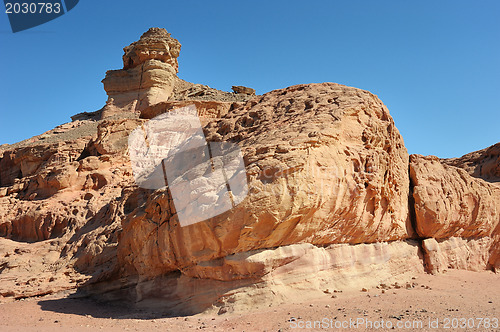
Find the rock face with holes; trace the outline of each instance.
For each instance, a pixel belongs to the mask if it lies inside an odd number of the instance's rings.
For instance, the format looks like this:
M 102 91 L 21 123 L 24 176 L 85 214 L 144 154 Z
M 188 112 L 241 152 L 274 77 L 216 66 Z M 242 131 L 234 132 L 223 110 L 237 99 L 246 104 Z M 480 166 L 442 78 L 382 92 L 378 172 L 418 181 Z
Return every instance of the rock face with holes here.
M 103 82 L 109 98 L 103 109 L 74 116 L 74 121 L 22 142 L 0 146 L 0 299 L 29 297 L 70 289 L 96 294 L 105 299 L 126 299 L 143 304 L 160 297 L 172 313 L 194 313 L 210 310 L 221 312 L 312 298 L 323 294 L 325 288 L 336 289 L 369 287 L 384 283 L 410 281 L 412 274 L 427 271 L 435 273 L 451 268 L 478 270 L 487 268 L 500 269 L 500 228 L 499 145 L 454 159 L 408 155 L 402 139 L 387 109 L 377 97 L 369 92 L 332 83 L 298 85 L 255 96 L 253 88 L 235 87 L 235 93 L 219 91 L 204 85 L 181 81 L 176 75 L 180 44 L 163 29 L 153 28 L 124 50 L 124 69 L 108 72 Z M 128 137 L 132 131 L 158 115 L 189 105 L 196 106 L 205 137 L 209 142 L 230 142 L 241 148 L 248 184 L 248 195 L 232 209 L 214 217 L 185 227 L 180 226 L 172 194 L 168 188 L 155 190 L 139 188 L 134 181 L 128 150 Z M 186 200 L 201 196 L 187 192 Z
M 139 40 L 124 48 L 123 63 L 123 68 L 118 70 L 109 70 L 102 82 L 108 97 L 106 104 L 97 114 L 86 112 L 74 116 L 75 119 L 85 119 L 91 117 L 102 119 L 108 118 L 124 112 L 135 112 L 139 114 L 153 105 L 167 101 L 171 102 L 187 100 L 197 102 L 204 101 L 213 103 L 218 101 L 228 103 L 246 101 L 256 94 L 254 89 L 243 87 L 236 87 L 235 93 L 231 93 L 217 90 L 204 85 L 185 82 L 177 77 L 178 67 L 177 59 L 180 53 L 181 44 L 164 29 L 158 28 L 151 28 L 141 36 Z
M 123 63 L 123 69 L 108 71 L 103 81 L 104 87 L 108 95 L 108 102 L 104 110 L 104 118 L 124 110 L 130 111 L 143 109 L 149 106 L 169 99 L 173 92 L 174 83 L 177 78 L 178 66 L 177 58 L 180 52 L 181 44 L 164 29 L 152 28 L 141 36 L 139 40 L 124 48 Z
M 443 159 L 443 163 L 460 168 L 465 169 L 471 176 L 482 179 L 489 182 L 496 183 L 500 183 L 500 142 L 494 145 L 484 149 L 467 154 L 459 158 Z
M 228 255 L 255 250 L 299 243 L 308 243 L 321 246 L 338 243 L 358 244 L 407 239 L 412 236 L 408 207 L 409 186 L 408 175 L 408 153 L 388 111 L 378 98 L 369 92 L 331 83 L 295 86 L 271 92 L 251 100 L 244 105 L 229 112 L 218 121 L 210 121 L 204 129 L 207 140 L 236 142 L 242 150 L 245 161 L 249 190 L 247 198 L 232 210 L 209 220 L 185 227 L 179 226 L 169 192 L 157 191 L 147 198 L 145 204 L 126 219 L 118 251 L 121 263 L 129 273 L 151 278 L 172 271 L 197 271 L 200 267 Z M 216 268 L 204 271 L 203 278 L 216 278 L 222 272 Z M 235 272 L 235 279 L 246 277 Z
M 165 29 L 159 28 L 151 28 L 143 34 L 139 40 L 124 48 L 123 63 L 123 68 L 126 69 L 134 68 L 142 64 L 148 60 L 156 60 L 169 65 L 178 73 L 178 63 L 177 59 L 180 53 L 181 45 L 178 40 L 172 37 Z
M 500 257 L 498 251 L 498 245 L 500 238 L 500 187 L 496 181 L 489 182 L 482 179 L 483 176 L 488 179 L 495 178 L 491 160 L 485 151 L 494 151 L 495 146 L 491 148 L 476 152 L 450 162 L 433 156 L 424 157 L 419 155 L 410 155 L 410 176 L 413 188 L 414 207 L 416 220 L 416 231 L 421 238 L 428 238 L 423 241 L 423 248 L 426 255 L 426 263 L 430 271 L 438 272 L 448 268 L 459 268 L 473 270 L 482 270 L 486 268 L 498 269 L 500 265 Z M 481 171 L 483 164 L 490 165 L 485 172 Z M 475 160 L 471 161 L 473 155 L 477 155 Z M 479 159 L 478 155 L 487 155 Z M 478 176 L 473 177 L 469 173 Z

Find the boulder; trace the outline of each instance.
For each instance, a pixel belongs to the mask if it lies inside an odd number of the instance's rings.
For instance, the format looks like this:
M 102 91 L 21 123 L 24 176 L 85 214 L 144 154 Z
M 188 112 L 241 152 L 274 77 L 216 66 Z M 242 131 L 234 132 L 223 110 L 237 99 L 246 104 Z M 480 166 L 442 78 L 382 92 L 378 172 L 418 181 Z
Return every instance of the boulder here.
M 430 272 L 436 273 L 448 268 L 454 268 L 472 270 L 479 270 L 488 268 L 497 270 L 500 265 L 499 243 L 500 239 L 500 186 L 472 176 L 466 170 L 479 176 L 473 162 L 469 162 L 463 169 L 449 164 L 460 164 L 456 160 L 452 163 L 448 160 L 442 160 L 433 156 L 410 155 L 410 176 L 413 194 L 416 231 L 420 237 L 425 238 L 423 242 L 426 264 Z M 480 165 L 487 163 L 482 158 L 477 158 L 475 162 Z M 481 173 L 489 179 L 491 173 Z M 483 154 L 479 152 L 467 156 Z M 463 156 L 462 160 L 470 158 Z
M 408 175 L 408 155 L 400 135 L 386 108 L 378 98 L 369 92 L 332 83 L 295 86 L 270 92 L 235 109 L 216 121 L 211 121 L 203 128 L 208 141 L 227 141 L 237 143 L 243 152 L 248 182 L 248 196 L 234 209 L 214 218 L 186 227 L 180 227 L 169 190 L 158 190 L 150 196 L 144 206 L 130 214 L 123 224 L 123 235 L 118 248 L 118 255 L 121 263 L 129 273 L 151 278 L 171 271 L 188 269 L 232 254 L 299 243 L 308 243 L 321 246 L 337 243 L 357 244 L 408 239 L 412 234 L 408 205 L 409 186 Z
M 500 187 L 470 176 L 465 170 L 442 163 L 439 158 L 431 156 L 424 157 L 419 155 L 411 155 L 410 160 L 410 175 L 413 187 L 413 197 L 415 202 L 416 230 L 419 236 L 424 238 L 431 237 L 437 239 L 444 239 L 452 237 L 475 238 L 491 236 L 500 221 Z
M 232 86 L 232 90 L 235 92 L 233 93 L 240 94 L 255 95 L 255 89 L 243 86 Z

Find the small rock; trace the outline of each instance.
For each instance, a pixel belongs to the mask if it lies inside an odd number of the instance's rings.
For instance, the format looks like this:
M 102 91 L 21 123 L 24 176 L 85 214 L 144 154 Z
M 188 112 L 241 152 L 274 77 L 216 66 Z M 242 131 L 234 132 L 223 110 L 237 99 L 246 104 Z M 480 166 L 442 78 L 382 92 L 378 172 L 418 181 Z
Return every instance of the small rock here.
M 232 90 L 235 92 L 233 93 L 240 94 L 255 95 L 255 89 L 243 86 L 232 86 Z

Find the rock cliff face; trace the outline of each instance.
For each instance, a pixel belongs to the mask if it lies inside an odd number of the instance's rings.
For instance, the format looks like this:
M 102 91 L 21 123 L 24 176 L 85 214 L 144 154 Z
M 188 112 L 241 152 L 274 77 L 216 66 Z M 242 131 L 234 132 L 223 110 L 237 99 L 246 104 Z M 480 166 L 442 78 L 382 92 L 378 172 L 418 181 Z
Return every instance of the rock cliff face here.
M 209 122 L 204 131 L 208 141 L 226 141 L 237 142 L 243 152 L 248 180 L 249 194 L 246 199 L 231 211 L 207 221 L 187 227 L 180 227 L 168 192 L 157 191 L 149 197 L 146 206 L 159 208 L 143 210 L 140 206 L 124 223 L 123 236 L 119 245 L 119 255 L 123 266 L 130 266 L 133 272 L 148 277 L 171 271 L 188 269 L 193 277 L 199 265 L 236 253 L 299 243 L 308 243 L 321 246 L 337 243 L 370 243 L 384 241 L 404 240 L 411 236 L 411 226 L 408 210 L 409 182 L 407 178 L 408 156 L 401 137 L 384 105 L 374 96 L 368 92 L 331 83 L 296 86 L 271 92 L 251 100 L 243 107 L 234 109 L 220 120 Z M 220 272 L 213 268 L 213 279 Z
M 180 44 L 163 29 L 153 28 L 125 49 L 123 69 L 108 72 L 103 82 L 109 98 L 105 107 L 99 111 L 81 113 L 71 122 L 28 140 L 0 148 L 0 299 L 29 297 L 70 289 L 108 299 L 125 299 L 140 305 L 153 305 L 158 298 L 167 299 L 171 313 L 192 313 L 210 310 L 222 312 L 314 297 L 327 289 L 363 288 L 385 283 L 410 281 L 412 274 L 424 271 L 435 273 L 451 268 L 475 270 L 500 269 L 500 225 L 499 144 L 460 158 L 443 160 L 436 157 L 410 156 L 388 110 L 378 98 L 369 92 L 332 83 L 299 85 L 254 96 L 253 88 L 237 89 L 236 93 L 219 91 L 203 85 L 186 82 L 177 77 Z M 181 228 L 170 189 L 141 189 L 135 184 L 128 152 L 128 137 L 132 131 L 158 115 L 189 105 L 196 107 L 206 139 L 211 142 L 232 142 L 242 150 L 249 193 L 243 201 L 224 214 Z
M 413 192 L 414 206 L 416 218 L 416 230 L 419 236 L 427 239 L 423 241 L 423 248 L 426 254 L 426 261 L 429 271 L 436 272 L 449 268 L 460 268 L 472 270 L 481 270 L 485 268 L 491 268 L 498 270 L 500 263 L 499 247 L 500 233 L 500 186 L 496 176 L 496 171 L 499 165 L 497 156 L 499 143 L 489 148 L 468 154 L 460 158 L 444 160 L 432 156 L 426 157 L 415 155 L 410 156 L 410 178 L 414 187 Z
M 436 239 L 443 239 L 451 237 L 473 238 L 490 237 L 500 221 L 500 187 L 470 176 L 465 170 L 444 164 L 436 157 L 424 157 L 413 154 L 410 159 L 410 176 L 414 186 L 413 197 L 415 201 L 415 205 L 417 232 L 420 236 L 425 238 L 432 237 Z
M 473 177 L 480 178 L 489 182 L 497 183 L 500 182 L 500 142 L 494 145 L 485 149 L 467 154 L 460 158 L 446 159 L 442 160 L 445 164 L 464 169 Z

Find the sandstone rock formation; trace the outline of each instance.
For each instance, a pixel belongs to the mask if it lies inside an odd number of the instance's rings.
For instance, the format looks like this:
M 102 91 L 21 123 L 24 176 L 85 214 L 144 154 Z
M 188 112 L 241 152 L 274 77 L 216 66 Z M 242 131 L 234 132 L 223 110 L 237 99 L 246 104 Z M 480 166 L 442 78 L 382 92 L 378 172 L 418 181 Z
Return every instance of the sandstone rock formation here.
M 444 164 L 436 157 L 424 157 L 413 154 L 410 159 L 410 174 L 414 187 L 414 192 L 417 232 L 422 237 L 432 237 L 437 239 L 448 238 L 454 236 L 465 238 L 473 238 L 490 236 L 500 221 L 500 187 L 488 183 L 482 180 L 471 177 L 465 170 Z
M 114 287 L 107 285 L 104 299 L 126 299 L 132 303 L 139 303 L 141 308 L 156 307 L 161 300 L 163 309 L 171 313 L 186 315 L 202 312 L 212 312 L 221 314 L 227 312 L 253 310 L 286 303 L 316 299 L 330 290 L 358 290 L 364 287 L 376 287 L 380 284 L 407 284 L 415 274 L 424 272 L 417 242 L 411 241 L 395 241 L 390 242 L 353 245 L 345 244 L 335 244 L 324 247 L 319 247 L 306 243 L 281 246 L 275 249 L 262 249 L 235 254 L 184 270 L 180 273 L 167 273 L 152 279 L 140 279 L 131 286 Z
M 236 93 L 238 94 L 242 94 L 255 95 L 255 89 L 249 88 L 250 87 L 238 86 L 232 86 L 232 90 Z
M 179 56 L 181 45 L 176 39 L 171 37 L 171 34 L 164 29 L 158 28 L 151 28 L 141 36 L 140 40 L 124 48 L 123 63 L 123 69 L 129 69 L 134 68 L 142 64 L 148 60 L 156 60 L 168 64 L 178 73 L 178 64 L 177 59 Z
M 483 270 L 488 266 L 490 259 L 490 251 L 493 241 L 491 237 L 464 239 L 462 238 L 452 237 L 450 238 L 437 240 L 433 238 L 428 238 L 423 240 L 422 245 L 425 255 L 425 264 L 427 271 L 436 274 L 444 271 L 448 269 L 459 269 L 475 271 L 479 271 Z
M 499 144 L 460 158 L 443 160 L 436 157 L 410 156 L 388 110 L 378 98 L 369 92 L 332 83 L 298 85 L 253 97 L 254 90 L 236 89 L 238 93 L 219 91 L 204 85 L 185 82 L 177 77 L 180 44 L 163 29 L 152 28 L 124 50 L 124 69 L 108 72 L 103 82 L 109 98 L 103 110 L 82 113 L 74 117 L 74 121 L 22 142 L 0 146 L 0 300 L 41 295 L 69 289 L 111 300 L 126 299 L 139 305 L 152 305 L 160 298 L 165 300 L 171 313 L 193 313 L 210 310 L 222 312 L 310 298 L 329 289 L 362 288 L 385 283 L 410 281 L 412 274 L 425 270 L 435 274 L 450 268 L 475 270 L 500 268 L 500 225 Z M 189 105 L 196 106 L 207 141 L 236 143 L 243 153 L 249 191 L 247 197 L 234 208 L 213 218 L 181 228 L 169 188 L 155 190 L 139 188 L 134 181 L 128 151 L 128 137 L 132 131 L 158 115 Z
M 135 52 L 129 59 L 130 63 L 120 70 L 111 70 L 106 73 L 106 76 L 102 82 L 108 95 L 107 113 L 112 114 L 118 112 L 113 107 L 123 110 L 131 111 L 136 110 L 141 110 L 148 106 L 159 102 L 168 100 L 172 93 L 176 75 L 176 68 L 172 66 L 171 61 L 167 63 L 162 61 L 163 57 L 150 56 L 142 56 L 146 51 L 141 51 L 137 50 L 140 54 L 136 56 Z M 161 51 L 146 50 L 152 53 Z M 140 65 L 136 61 L 143 61 Z M 142 43 L 141 47 L 146 47 Z M 177 65 L 176 59 L 174 64 Z
M 473 270 L 480 270 L 489 267 L 498 268 L 499 264 L 498 245 L 500 225 L 500 186 L 471 176 L 464 169 L 452 166 L 436 157 L 425 157 L 413 154 L 410 158 L 410 176 L 413 187 L 413 194 L 416 223 L 416 231 L 421 238 L 428 238 L 423 241 L 423 248 L 427 255 L 427 263 L 430 270 L 436 272 L 448 268 L 463 268 Z M 466 167 L 473 168 L 469 162 Z
M 477 151 L 467 154 L 460 158 L 444 159 L 443 163 L 465 169 L 471 176 L 484 179 L 489 182 L 500 182 L 500 143 L 497 144 L 479 151 Z
M 305 242 L 317 245 L 326 245 L 334 243 L 366 243 L 407 239 L 412 235 L 408 209 L 409 183 L 407 179 L 408 156 L 402 140 L 384 105 L 374 96 L 368 92 L 335 84 L 326 83 L 297 86 L 273 91 L 250 101 L 243 108 L 235 109 L 217 122 L 211 122 L 204 128 L 208 141 L 236 141 L 244 153 L 249 189 L 249 196 L 233 210 L 213 219 L 187 227 L 180 227 L 168 192 L 157 191 L 149 197 L 146 206 L 162 208 L 147 209 L 142 213 L 134 212 L 124 223 L 123 236 L 119 245 L 119 257 L 123 265 L 142 276 L 152 277 L 170 271 L 181 270 L 235 253 Z
M 102 82 L 105 90 L 108 95 L 108 101 L 100 113 L 102 119 L 125 112 L 139 112 L 152 105 L 163 102 L 175 100 L 195 99 L 237 101 L 247 101 L 251 95 L 255 95 L 255 89 L 245 88 L 243 94 L 238 96 L 213 89 L 203 85 L 185 82 L 177 77 L 178 67 L 177 59 L 180 54 L 181 44 L 164 29 L 152 28 L 141 36 L 139 40 L 124 48 L 123 63 L 123 69 L 117 70 L 109 70 Z M 74 118 L 78 119 L 88 115 L 84 113 Z

